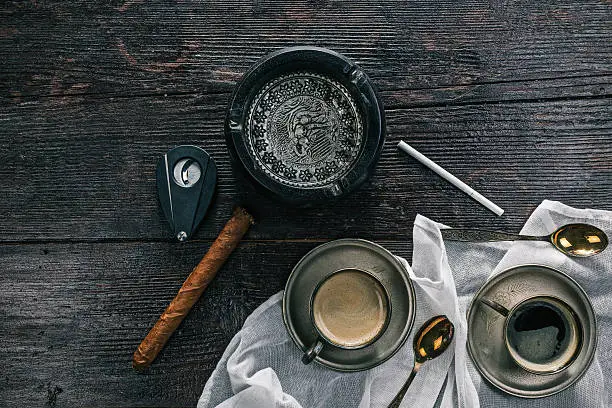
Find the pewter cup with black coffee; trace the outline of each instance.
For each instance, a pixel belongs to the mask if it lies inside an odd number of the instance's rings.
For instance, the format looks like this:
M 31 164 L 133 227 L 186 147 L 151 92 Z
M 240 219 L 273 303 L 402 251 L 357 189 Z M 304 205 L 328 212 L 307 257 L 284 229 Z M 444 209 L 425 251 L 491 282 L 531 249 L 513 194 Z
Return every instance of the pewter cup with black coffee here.
M 525 370 L 535 374 L 551 374 L 560 372 L 572 364 L 581 350 L 583 337 L 580 323 L 574 310 L 562 300 L 552 296 L 534 296 L 520 302 L 509 310 L 498 302 L 484 298 L 480 301 L 505 317 L 504 339 L 506 347 L 513 361 Z
M 363 348 L 375 342 L 384 332 L 387 326 L 391 312 L 390 307 L 389 295 L 379 280 L 367 272 L 358 269 L 350 268 L 336 271 L 326 276 L 318 285 L 311 296 L 310 307 L 310 317 L 318 336 L 314 343 L 306 350 L 302 358 L 303 364 L 308 364 L 317 357 L 324 347 L 336 347 L 349 350 Z

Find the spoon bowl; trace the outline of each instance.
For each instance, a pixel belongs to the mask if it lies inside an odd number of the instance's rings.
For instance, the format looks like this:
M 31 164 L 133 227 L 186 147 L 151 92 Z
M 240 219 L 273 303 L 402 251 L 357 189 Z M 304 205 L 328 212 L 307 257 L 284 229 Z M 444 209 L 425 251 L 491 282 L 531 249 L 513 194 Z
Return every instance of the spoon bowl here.
M 424 323 L 414 337 L 413 348 L 415 357 L 413 369 L 408 379 L 388 407 L 389 408 L 398 408 L 403 398 L 422 364 L 439 356 L 448 348 L 452 341 L 454 336 L 454 327 L 451 321 L 445 315 L 440 315 L 432 318 Z
M 563 225 L 549 236 L 552 244 L 560 251 L 570 256 L 585 257 L 591 256 L 601 252 L 608 246 L 608 240 L 606 234 L 600 229 L 594 226 L 586 224 L 576 224 Z

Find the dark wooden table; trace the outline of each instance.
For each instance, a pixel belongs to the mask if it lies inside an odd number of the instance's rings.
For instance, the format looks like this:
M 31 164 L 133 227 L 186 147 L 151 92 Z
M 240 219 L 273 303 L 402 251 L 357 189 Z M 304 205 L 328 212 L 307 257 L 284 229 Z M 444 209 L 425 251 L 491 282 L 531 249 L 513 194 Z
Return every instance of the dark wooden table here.
M 282 288 L 293 265 L 312 247 L 338 237 L 359 237 L 375 241 L 404 256 L 410 256 L 412 222 L 417 212 L 453 226 L 481 226 L 517 231 L 531 212 L 544 199 L 560 200 L 572 206 L 612 209 L 612 36 L 610 3 L 599 0 L 563 1 L 296 1 L 84 1 L 23 0 L 2 2 L 0 21 L 0 407 L 193 406 L 223 350 L 251 311 Z M 270 51 L 297 44 L 320 45 L 343 53 L 362 66 L 380 90 L 387 114 L 388 138 L 375 176 L 357 193 L 331 206 L 306 210 L 288 209 L 261 198 L 235 180 L 223 136 L 224 109 L 237 80 L 257 60 Z M 140 375 L 131 369 L 131 354 L 195 264 L 199 261 L 238 201 L 252 205 L 259 221 L 192 311 L 148 373 Z M 173 242 L 156 199 L 155 164 L 160 155 L 179 143 L 203 146 L 216 160 L 219 172 L 218 196 L 193 241 L 183 244 Z M 506 209 L 505 216 L 498 218 L 395 148 L 402 138 Z

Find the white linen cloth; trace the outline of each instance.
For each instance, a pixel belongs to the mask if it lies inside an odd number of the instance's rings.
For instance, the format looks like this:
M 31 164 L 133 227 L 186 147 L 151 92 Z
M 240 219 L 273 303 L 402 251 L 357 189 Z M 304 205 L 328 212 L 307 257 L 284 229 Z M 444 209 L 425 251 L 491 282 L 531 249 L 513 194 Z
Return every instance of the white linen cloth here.
M 302 408 L 386 407 L 407 378 L 413 363 L 412 336 L 425 320 L 436 314 L 446 314 L 455 324 L 456 332 L 453 347 L 436 359 L 424 364 L 404 399 L 402 407 L 475 408 L 479 407 L 608 408 L 612 386 L 612 248 L 592 258 L 568 258 L 546 242 L 480 243 L 442 242 L 440 229 L 445 227 L 419 215 L 414 222 L 412 268 L 404 259 L 400 258 L 414 282 L 417 295 L 417 311 L 415 325 L 407 342 L 393 358 L 373 369 L 355 373 L 338 373 L 314 363 L 305 367 L 301 362 L 301 351 L 295 346 L 284 327 L 281 310 L 282 292 L 275 295 L 259 307 L 247 318 L 242 329 L 231 341 L 205 387 L 197 408 L 228 407 L 262 408 L 273 407 Z M 527 400 L 505 394 L 488 384 L 475 370 L 466 350 L 466 310 L 473 295 L 485 282 L 487 278 L 509 267 L 525 263 L 539 263 L 562 270 L 577 280 L 590 297 L 596 312 L 598 324 L 598 346 L 596 358 L 585 376 L 563 392 L 543 399 Z M 546 235 L 562 225 L 574 222 L 585 222 L 600 227 L 612 238 L 612 212 L 595 210 L 578 210 L 556 202 L 544 201 L 533 213 L 522 230 L 521 234 Z

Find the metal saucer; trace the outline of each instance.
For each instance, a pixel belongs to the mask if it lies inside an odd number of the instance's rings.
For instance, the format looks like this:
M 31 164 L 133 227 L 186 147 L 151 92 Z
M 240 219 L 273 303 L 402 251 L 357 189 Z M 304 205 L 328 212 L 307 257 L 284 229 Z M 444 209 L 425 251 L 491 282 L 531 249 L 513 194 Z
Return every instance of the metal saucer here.
M 485 379 L 504 392 L 523 398 L 537 398 L 549 396 L 564 390 L 578 380 L 586 371 L 594 358 L 597 340 L 595 315 L 591 304 L 585 292 L 574 280 L 564 273 L 549 267 L 538 265 L 523 265 L 508 269 L 495 276 L 482 287 L 473 299 L 468 311 L 468 350 L 476 367 Z M 539 295 L 556 297 L 569 305 L 576 313 L 582 327 L 583 341 L 581 350 L 575 361 L 566 369 L 558 373 L 546 375 L 530 373 L 517 365 L 511 358 L 505 346 L 503 337 L 504 320 L 502 316 L 479 301 L 483 297 L 489 298 L 509 308 L 530 297 Z
M 310 299 L 320 281 L 330 273 L 341 269 L 352 268 L 366 271 L 379 280 L 389 295 L 391 314 L 386 329 L 377 340 L 363 348 L 350 350 L 327 344 L 314 361 L 337 371 L 357 371 L 369 369 L 382 363 L 394 355 L 405 342 L 413 326 L 415 315 L 415 292 L 411 281 L 403 267 L 392 254 L 382 247 L 369 241 L 358 239 L 341 239 L 326 243 L 315 248 L 302 258 L 294 268 L 287 282 L 283 299 L 283 318 L 288 331 L 293 340 L 303 352 L 315 341 L 318 335 L 310 316 Z

